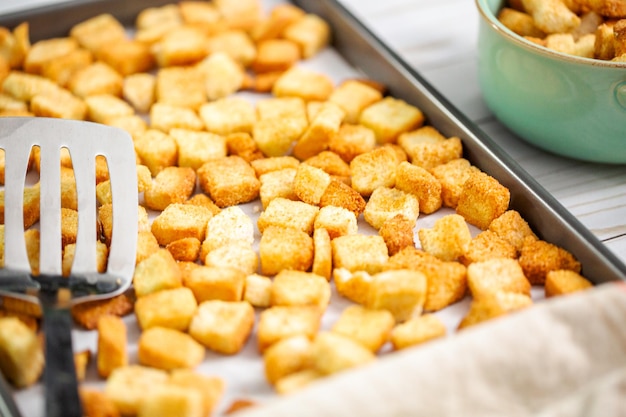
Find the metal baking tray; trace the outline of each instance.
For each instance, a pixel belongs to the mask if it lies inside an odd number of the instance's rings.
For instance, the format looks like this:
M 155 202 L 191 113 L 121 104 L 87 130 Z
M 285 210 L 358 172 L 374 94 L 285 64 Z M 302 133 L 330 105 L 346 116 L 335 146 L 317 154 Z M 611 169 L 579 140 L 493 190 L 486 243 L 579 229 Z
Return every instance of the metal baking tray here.
M 427 117 L 427 121 L 448 136 L 458 136 L 463 140 L 464 156 L 479 168 L 497 179 L 511 190 L 511 208 L 517 209 L 541 238 L 564 248 L 573 253 L 583 266 L 583 274 L 594 283 L 598 284 L 610 281 L 626 279 L 626 265 L 618 258 L 550 194 L 508 155 L 499 145 L 480 129 L 424 79 L 417 71 L 406 63 L 363 24 L 338 0 L 292 0 L 296 5 L 325 19 L 332 27 L 333 47 L 352 65 L 368 77 L 386 86 L 390 95 L 400 98 L 420 108 Z M 0 17 L 0 25 L 11 28 L 27 20 L 30 25 L 31 41 L 58 36 L 66 36 L 72 26 L 76 23 L 100 13 L 110 13 L 126 24 L 131 24 L 142 9 L 172 3 L 172 0 L 145 0 L 140 2 L 124 0 L 71 0 L 64 3 L 11 13 Z

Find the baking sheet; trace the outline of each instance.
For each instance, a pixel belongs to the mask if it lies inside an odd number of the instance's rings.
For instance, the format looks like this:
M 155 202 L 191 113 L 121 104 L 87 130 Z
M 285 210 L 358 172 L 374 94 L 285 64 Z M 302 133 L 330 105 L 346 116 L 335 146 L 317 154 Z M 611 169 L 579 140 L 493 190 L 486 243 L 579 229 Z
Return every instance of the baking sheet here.
M 417 106 L 426 114 L 428 121 L 447 136 L 457 136 L 463 139 L 465 157 L 478 167 L 496 178 L 511 190 L 511 207 L 519 211 L 542 238 L 566 248 L 580 260 L 583 266 L 583 274 L 595 283 L 624 279 L 626 267 L 613 255 L 586 229 L 491 140 L 448 102 L 412 69 L 383 44 L 338 2 L 333 0 L 295 0 L 296 4 L 323 17 L 331 24 L 333 33 L 333 48 L 328 48 L 315 57 L 298 64 L 328 74 L 337 83 L 347 78 L 367 76 L 387 86 L 390 94 Z M 136 2 L 113 0 L 74 1 L 58 6 L 50 6 L 0 17 L 0 25 L 11 27 L 25 20 L 31 21 L 32 41 L 54 36 L 64 36 L 73 24 L 102 12 L 111 12 L 126 23 L 132 23 L 137 12 L 147 7 L 166 4 L 172 1 L 155 0 Z M 274 395 L 272 389 L 265 381 L 262 362 L 257 350 L 255 332 L 242 352 L 232 357 L 224 356 L 207 351 L 206 361 L 197 369 L 202 373 L 223 377 L 227 383 L 227 392 L 220 405 L 218 414 L 224 411 L 234 400 L 243 398 L 261 402 Z M 43 394 L 40 385 L 16 393 L 16 399 L 25 416 L 42 416 Z M 470 304 L 467 299 L 437 313 L 452 334 Z M 328 329 L 348 302 L 333 293 L 332 302 L 322 321 L 322 329 Z M 95 353 L 96 333 L 74 329 L 75 351 L 88 349 Z M 136 344 L 139 332 L 134 316 L 125 317 L 129 332 L 129 355 L 131 363 L 137 363 Z M 420 215 L 415 229 L 432 227 L 435 220 L 453 211 L 444 209 L 430 216 Z M 257 201 L 241 206 L 256 226 L 260 203 Z M 88 370 L 86 385 L 101 388 L 102 384 L 92 363 Z M 533 288 L 533 299 L 542 299 L 543 288 Z M 264 8 L 268 10 L 280 2 L 263 0 Z M 361 220 L 359 224 L 360 233 L 367 231 L 369 227 Z M 390 351 L 387 345 L 382 352 L 383 356 Z M 253 100 L 259 97 L 243 93 Z M 478 231 L 472 228 L 474 236 Z

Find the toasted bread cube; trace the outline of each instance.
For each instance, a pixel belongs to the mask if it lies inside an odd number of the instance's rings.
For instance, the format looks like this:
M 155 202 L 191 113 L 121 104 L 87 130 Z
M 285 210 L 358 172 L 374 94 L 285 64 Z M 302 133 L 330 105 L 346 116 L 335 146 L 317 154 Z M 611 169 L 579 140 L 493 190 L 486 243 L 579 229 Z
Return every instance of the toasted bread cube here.
M 222 53 L 227 55 L 240 65 L 245 68 L 249 67 L 254 61 L 257 55 L 257 48 L 250 38 L 248 34 L 241 30 L 233 29 L 235 30 L 226 30 L 215 34 L 208 39 L 207 48 L 210 55 L 218 53 Z
M 176 128 L 199 131 L 203 129 L 203 124 L 201 120 L 194 110 L 186 107 L 180 107 L 164 103 L 158 102 L 151 106 L 150 113 L 150 127 L 167 133 Z
M 329 183 L 320 199 L 319 204 L 320 207 L 333 206 L 345 208 L 353 212 L 357 218 L 359 217 L 366 207 L 366 202 L 359 192 L 348 185 L 336 179 L 331 179 L 331 182 Z
M 207 227 L 207 223 L 213 216 L 209 209 L 205 207 L 186 204 L 176 203 L 168 206 L 155 218 L 151 226 L 151 230 L 160 245 L 164 246 L 172 242 L 185 238 L 195 238 L 202 242 L 205 238 Z
M 185 369 L 175 369 L 170 372 L 169 384 L 189 390 L 198 391 L 202 397 L 203 401 L 203 407 L 204 411 L 202 415 L 206 416 L 210 415 L 215 409 L 223 395 L 225 390 L 225 383 L 223 379 L 219 377 L 206 376 L 198 372 Z
M 544 41 L 546 47 L 555 51 L 561 52 L 566 54 L 575 55 L 576 53 L 576 43 L 572 34 L 570 33 L 556 33 L 554 34 L 550 34 L 545 37 Z
M 331 329 L 332 332 L 345 336 L 361 344 L 374 353 L 376 353 L 388 340 L 391 331 L 396 323 L 394 317 L 388 310 L 373 310 L 357 305 L 353 305 L 344 309 L 338 319 L 333 325 Z
M 313 233 L 314 229 L 314 222 L 319 212 L 319 208 L 313 205 L 300 201 L 295 201 L 279 197 L 271 201 L 267 208 L 262 212 L 257 221 L 257 225 L 260 232 L 264 233 L 265 229 L 271 226 L 277 226 L 287 228 L 293 228 L 304 232 L 309 235 Z
M 215 52 L 196 65 L 196 67 L 204 77 L 204 87 L 207 99 L 211 101 L 226 97 L 236 92 L 242 88 L 244 83 L 246 73 L 244 68 L 233 58 L 226 53 L 222 52 Z
M 461 329 L 481 323 L 485 321 L 511 313 L 531 306 L 533 302 L 529 296 L 523 294 L 510 292 L 498 291 L 486 295 L 478 299 L 473 299 L 470 305 L 470 309 L 460 322 L 458 328 Z
M 87 111 L 87 106 L 83 100 L 75 96 L 65 89 L 60 89 L 53 93 L 36 95 L 32 98 L 30 104 L 30 110 L 35 116 L 44 117 L 49 117 L 80 120 L 86 119 Z
M 573 255 L 565 249 L 551 243 L 541 240 L 530 237 L 526 238 L 518 259 L 526 277 L 532 285 L 543 285 L 546 279 L 547 273 L 552 270 L 570 270 L 580 274 L 581 268 L 581 264 Z
M 201 257 L 204 258 L 210 252 L 224 245 L 234 243 L 241 243 L 245 245 L 252 245 L 254 242 L 254 226 L 251 219 L 244 212 L 239 206 L 231 206 L 222 210 L 209 219 L 206 227 L 207 233 L 202 245 L 202 252 Z
M 291 156 L 281 156 L 277 157 L 270 157 L 256 160 L 249 162 L 255 171 L 256 174 L 259 178 L 263 175 L 271 172 L 280 170 L 285 169 L 293 169 L 297 168 L 300 163 L 297 159 Z
M 328 45 L 330 38 L 330 28 L 327 22 L 318 16 L 313 14 L 306 14 L 306 15 L 287 26 L 281 34 L 284 38 L 294 42 L 300 46 L 302 57 L 306 59 L 312 57 Z
M 156 102 L 182 108 L 197 110 L 207 101 L 207 95 L 204 86 L 205 79 L 203 72 L 194 67 L 170 67 L 160 69 L 156 76 Z M 204 125 L 200 122 L 200 127 L 194 130 L 200 130 Z
M 395 350 L 398 350 L 413 346 L 435 339 L 446 336 L 447 329 L 441 320 L 436 316 L 432 314 L 425 314 L 421 316 L 412 318 L 407 321 L 396 326 L 391 332 L 391 341 Z
M 63 248 L 69 244 L 76 243 L 76 239 L 78 234 L 78 212 L 75 210 L 61 207 L 61 232 L 62 244 Z
M 158 326 L 170 328 L 182 331 L 186 331 L 196 310 L 198 305 L 191 289 L 184 287 L 169 289 L 159 291 L 149 294 L 138 299 L 135 305 L 135 312 L 140 328 L 144 330 L 153 327 Z
M 157 64 L 161 67 L 183 66 L 195 64 L 205 58 L 208 53 L 206 45 L 209 40 L 204 32 L 198 28 L 191 26 L 179 26 L 169 31 L 154 45 L 155 57 Z
M 7 28 L 3 27 L 0 33 L 0 54 L 6 63 L 6 68 L 17 68 L 22 65 L 29 48 L 31 47 L 29 36 L 29 25 L 27 22 L 23 22 L 11 31 Z
M 123 98 L 131 104 L 135 108 L 137 112 L 144 113 L 148 113 L 152 105 L 156 99 L 156 76 L 150 73 L 137 73 L 124 77 L 122 94 Z
M 438 165 L 431 169 L 431 173 L 441 183 L 441 199 L 444 207 L 456 208 L 458 201 L 463 189 L 463 185 L 472 172 L 477 172 L 478 168 L 472 166 L 470 162 L 463 158 L 457 158 L 443 164 Z
M 373 150 L 376 144 L 376 137 L 373 130 L 362 125 L 349 124 L 346 119 L 344 124 L 342 124 L 337 132 L 331 135 L 328 145 L 328 149 L 341 156 L 343 160 L 349 163 L 357 156 Z
M 111 204 L 103 204 L 98 209 L 98 219 L 102 230 L 101 230 L 105 243 L 110 245 L 113 231 L 113 208 Z M 142 206 L 137 206 L 138 214 L 138 226 L 139 232 L 149 230 L 147 210 Z
M 133 302 L 127 294 L 124 293 L 108 299 L 88 301 L 74 305 L 71 310 L 72 317 L 77 324 L 88 330 L 93 330 L 97 328 L 98 320 L 105 315 L 113 315 L 121 317 L 126 315 L 132 312 L 134 307 Z
M 351 173 L 349 164 L 344 161 L 339 155 L 331 151 L 323 151 L 305 160 L 304 163 L 322 169 L 330 175 L 337 179 L 350 184 L 350 177 Z
M 313 345 L 312 361 L 316 370 L 325 375 L 329 375 L 359 366 L 360 366 L 376 361 L 376 356 L 370 350 L 358 342 L 350 338 L 338 333 L 325 331 L 319 333 L 315 338 Z
M 472 295 L 476 299 L 491 293 L 499 291 L 518 293 L 530 296 L 531 285 L 524 275 L 523 271 L 517 260 L 506 258 L 496 258 L 470 264 L 467 268 L 467 272 L 468 286 Z
M 490 224 L 488 230 L 492 231 L 515 247 L 518 252 L 521 251 L 524 244 L 524 240 L 528 237 L 537 238 L 537 237 L 528 224 L 521 216 L 520 213 L 514 210 L 508 210 L 500 216 L 494 219 Z
M 463 217 L 457 214 L 448 214 L 436 220 L 432 228 L 423 228 L 418 231 L 419 240 L 424 251 L 431 254 L 444 261 L 453 261 L 466 253 L 472 240 L 471 234 L 468 226 Z
M 251 103 L 247 100 L 239 97 L 226 97 L 202 105 L 199 112 L 207 131 L 222 135 L 227 135 L 231 133 L 241 132 L 250 133 L 256 120 L 255 110 Z
M 6 77 L 2 84 L 2 91 L 14 99 L 25 102 L 30 102 L 31 99 L 37 95 L 48 95 L 56 93 L 60 90 L 60 87 L 52 81 L 39 75 L 30 74 L 18 71 L 11 71 Z
M 312 340 L 317 332 L 321 323 L 321 312 L 318 307 L 312 306 L 273 306 L 261 312 L 257 330 L 258 344 L 258 348 L 260 352 L 264 352 L 268 347 L 281 340 L 294 336 L 303 335 Z
M 183 167 L 169 166 L 157 173 L 150 188 L 144 192 L 145 203 L 147 208 L 155 210 L 163 210 L 171 204 L 182 203 L 188 199 L 194 193 L 196 182 L 196 173 L 191 167 Z M 200 235 L 199 240 L 205 237 Z
M 231 302 L 218 300 L 201 302 L 188 330 L 190 335 L 209 349 L 219 353 L 230 355 L 240 351 L 250 336 L 255 319 L 253 307 L 246 301 Z
M 424 306 L 424 310 L 433 312 L 441 310 L 461 300 L 465 297 L 467 290 L 467 270 L 465 266 L 457 262 L 450 262 L 440 261 L 436 258 L 433 260 L 422 262 L 415 265 L 415 269 L 420 271 L 427 277 L 428 289 L 426 300 Z
M 336 103 L 346 112 L 345 122 L 353 125 L 358 123 L 361 112 L 366 108 L 383 98 L 380 91 L 365 83 L 355 80 L 347 80 L 337 87 L 329 97 L 329 101 Z
M 199 179 L 200 186 L 204 192 L 210 196 L 217 206 L 222 208 L 248 202 L 253 200 L 259 196 L 260 182 L 257 178 L 254 171 L 246 161 L 236 155 L 222 158 L 215 159 L 206 163 L 197 171 Z
M 442 205 L 442 187 L 440 181 L 425 169 L 404 161 L 397 165 L 395 187 L 399 190 L 415 195 L 419 201 L 419 208 L 422 213 L 429 214 L 438 210 Z
M 327 148 L 331 136 L 338 131 L 341 124 L 345 116 L 345 112 L 337 105 L 331 102 L 325 102 L 312 120 L 309 125 L 293 148 L 293 155 L 299 159 L 304 160 L 314 156 Z
M 139 338 L 138 345 L 138 359 L 140 364 L 154 368 L 166 370 L 181 369 L 189 369 L 194 368 L 201 363 L 205 355 L 205 348 L 186 333 L 170 328 L 156 326 L 148 329 L 142 332 Z
M 176 142 L 178 149 L 178 167 L 189 167 L 195 170 L 199 169 L 203 164 L 213 159 L 225 157 L 227 154 L 226 140 L 223 136 L 207 132 L 196 131 L 187 129 L 174 128 L 170 130 L 169 134 Z
M 475 172 L 466 180 L 463 186 L 463 191 L 459 199 L 456 212 L 464 217 L 467 222 L 476 226 L 482 230 L 487 229 L 489 225 L 493 220 L 501 215 L 508 209 L 510 198 L 510 192 L 508 188 L 499 183 L 496 179 L 483 172 Z
M 96 95 L 92 95 L 85 98 L 85 103 L 87 107 L 87 112 L 89 120 L 100 123 L 102 123 L 114 117 L 134 115 L 134 109 L 127 103 L 119 97 L 108 94 L 98 94 Z
M 120 415 L 119 411 L 113 402 L 106 395 L 103 391 L 95 389 L 83 387 L 79 387 L 79 395 L 84 416 L 92 416 L 105 415 L 116 417 Z
M 271 301 L 271 292 L 272 280 L 268 277 L 254 273 L 246 276 L 244 290 L 243 300 L 249 302 L 253 307 L 262 308 L 270 307 Z
M 281 379 L 287 376 L 303 370 L 309 368 L 312 355 L 312 343 L 310 339 L 304 335 L 297 335 L 280 340 L 266 349 L 263 355 L 265 377 L 270 384 L 274 384 Z
M 199 257 L 201 244 L 200 240 L 194 237 L 186 237 L 171 242 L 166 245 L 166 249 L 170 252 L 176 261 L 181 262 L 195 262 Z
M 353 212 L 345 208 L 333 206 L 325 206 L 320 209 L 318 214 L 315 219 L 314 225 L 314 229 L 318 229 L 321 228 L 326 229 L 331 239 L 341 236 L 356 234 L 358 231 L 357 219 Z
M 370 287 L 372 280 L 372 276 L 368 273 L 364 271 L 358 271 L 352 272 L 344 268 L 335 268 L 333 271 L 333 278 L 338 292 L 341 296 L 359 304 L 365 304 L 369 295 Z
M 327 75 L 308 69 L 297 66 L 293 66 L 282 75 L 275 83 L 272 92 L 276 97 L 299 97 L 306 101 L 322 101 L 327 100 L 334 88 L 333 82 Z
M 77 71 L 92 64 L 94 59 L 92 53 L 86 49 L 78 48 L 67 53 L 52 60 L 48 60 L 42 63 L 41 68 L 41 75 L 53 81 L 63 87 L 67 87 L 69 82 Z
M 188 25 L 197 27 L 204 26 L 217 26 L 222 18 L 214 4 L 195 0 L 183 0 L 178 5 L 180 15 L 184 23 Z
M 194 268 L 184 282 L 185 287 L 190 288 L 193 292 L 196 299 L 199 303 L 210 300 L 237 301 L 242 301 L 246 276 L 241 270 L 234 268 L 220 268 L 205 266 L 201 266 L 198 268 Z
M 175 261 L 170 252 L 163 248 L 157 251 L 137 265 L 133 277 L 133 283 L 137 297 L 142 297 L 151 293 L 160 291 L 166 289 L 178 288 L 182 285 L 180 273 Z
M 116 369 L 107 380 L 105 385 L 104 392 L 107 398 L 111 400 L 120 413 L 127 415 L 137 415 L 141 405 L 145 400 L 146 396 L 163 386 L 168 382 L 168 375 L 165 371 L 138 365 L 130 365 L 125 367 Z
M 285 39 L 267 39 L 258 43 L 257 47 L 257 51 L 255 59 L 251 64 L 252 70 L 256 73 L 263 73 L 277 71 L 285 71 L 300 60 L 301 54 L 299 46 L 293 41 Z
M 38 229 L 27 229 L 24 233 L 27 254 L 31 270 L 31 274 L 35 275 L 39 275 L 40 255 L 40 233 Z
M 383 223 L 379 230 L 379 234 L 383 239 L 388 249 L 389 256 L 392 256 L 406 247 L 414 247 L 415 243 L 414 236 L 414 232 L 415 222 L 408 219 L 403 214 L 396 214 L 395 216 L 390 218 Z
M 468 265 L 475 262 L 479 262 L 496 258 L 504 258 L 513 259 L 517 258 L 517 251 L 515 247 L 492 231 L 487 230 L 480 233 L 473 238 L 468 247 L 466 252 L 459 259 L 463 264 Z
M 127 339 L 127 331 L 125 323 L 118 316 L 110 315 L 104 315 L 98 321 L 98 339 L 97 366 L 99 375 L 105 378 L 109 376 L 113 370 L 128 365 L 128 354 L 126 349 Z
M 13 317 L 4 317 L 0 319 L 0 369 L 8 381 L 18 388 L 24 388 L 33 384 L 38 380 L 42 373 L 44 364 L 44 356 L 43 347 L 35 332 L 17 318 Z
M 498 19 L 508 28 L 520 36 L 529 36 L 539 38 L 543 38 L 547 35 L 543 31 L 536 26 L 533 18 L 529 14 L 507 7 L 503 7 L 498 14 Z
M 380 147 L 368 152 L 358 155 L 351 161 L 350 166 L 352 174 L 352 187 L 363 196 L 370 196 L 378 187 L 393 187 L 395 183 L 396 172 L 396 168 L 398 164 L 395 154 L 390 148 Z
M 204 265 L 223 268 L 228 267 L 236 268 L 242 270 L 246 275 L 254 273 L 257 271 L 259 262 L 259 257 L 251 245 L 248 245 L 241 242 L 232 242 L 224 245 L 208 253 L 204 260 Z
M 359 117 L 359 123 L 371 129 L 375 132 L 377 142 L 381 144 L 388 143 L 395 143 L 400 135 L 405 132 L 418 128 L 423 125 L 425 119 L 423 114 L 420 109 L 407 103 L 402 100 L 390 97 L 386 97 L 378 101 L 363 109 Z
M 268 157 L 284 157 L 291 148 L 293 143 L 299 138 L 306 126 L 300 120 L 293 118 L 269 118 L 267 119 L 261 119 L 254 125 L 252 133 L 253 138 L 261 152 Z
M 312 368 L 310 369 L 305 369 L 288 375 L 276 381 L 275 388 L 277 393 L 283 395 L 294 392 L 310 384 L 310 383 L 323 377 L 323 375 L 317 370 Z
M 307 164 L 300 164 L 297 169 L 293 185 L 295 194 L 303 201 L 306 203 L 314 205 L 318 205 L 321 199 L 321 198 L 331 181 L 331 176 L 321 169 Z
M 286 306 L 309 305 L 318 306 L 322 311 L 326 308 L 330 302 L 331 292 L 330 286 L 328 282 L 325 278 L 315 274 L 301 271 L 284 269 L 274 278 L 271 290 L 271 306 Z
M 99 272 L 103 274 L 106 270 L 108 254 L 108 247 L 104 242 L 96 241 L 96 262 L 95 269 Z M 73 264 L 76 247 L 76 244 L 69 244 L 64 247 L 63 252 L 62 266 L 63 276 L 69 276 L 71 271 L 72 264 Z
M 306 271 L 311 267 L 313 260 L 313 239 L 308 233 L 291 227 L 269 226 L 264 229 L 259 245 L 259 253 L 261 264 L 261 273 L 265 275 L 275 275 L 284 269 L 299 271 Z
M 136 114 L 131 115 L 115 116 L 111 118 L 104 120 L 103 123 L 107 125 L 119 128 L 125 131 L 130 134 L 133 139 L 144 133 L 148 129 L 148 125 L 146 121 L 141 117 Z
M 226 135 L 226 143 L 229 154 L 239 156 L 249 163 L 255 160 L 262 159 L 265 157 L 258 147 L 251 135 L 251 133 L 243 132 L 237 132 Z
M 126 40 L 126 33 L 123 25 L 114 17 L 110 14 L 104 13 L 83 21 L 73 26 L 70 31 L 70 36 L 78 41 L 80 45 L 94 53 L 98 52 L 101 48 Z
M 594 55 L 597 59 L 608 60 L 615 58 L 615 50 L 613 26 L 605 22 L 597 27 L 595 34 L 594 51 Z
M 181 11 L 177 5 L 173 4 L 168 4 L 163 6 L 149 7 L 144 9 L 137 15 L 135 24 L 138 29 L 145 29 L 160 26 L 165 26 L 165 31 L 183 24 L 183 19 L 181 15 Z
M 190 390 L 186 388 L 174 386 L 168 384 L 165 386 L 161 386 L 147 393 L 145 399 L 141 402 L 137 413 L 137 417 L 163 417 L 175 415 L 182 417 L 199 417 L 203 415 L 204 406 L 202 396 L 197 390 Z
M 280 169 L 282 170 L 272 171 L 264 174 L 259 177 L 260 183 L 260 198 L 263 208 L 266 209 L 273 200 L 277 198 L 282 198 L 290 200 L 297 201 L 298 198 L 293 189 L 293 185 L 297 170 L 293 168 Z
M 580 24 L 580 18 L 566 6 L 566 4 L 560 1 L 556 1 L 552 0 L 548 1 L 526 0 L 521 0 L 524 7 L 533 18 L 536 26 L 545 33 L 549 34 L 554 33 L 566 33 L 571 31 Z
M 323 228 L 316 228 L 313 234 L 313 255 L 314 253 L 312 268 L 313 273 L 324 277 L 328 281 L 330 281 L 332 270 L 332 249 L 330 236 L 327 230 Z
M 148 257 L 160 248 L 158 241 L 151 231 L 143 231 L 138 233 L 137 251 L 136 258 L 136 264 L 140 263 L 140 262 Z
M 293 119 L 298 124 L 302 126 L 302 132 L 308 124 L 308 119 L 305 102 L 301 97 L 290 96 L 286 97 L 274 97 L 258 100 L 256 109 L 259 120 L 272 119 Z
M 184 204 L 188 204 L 207 208 L 213 215 L 215 215 L 221 212 L 221 209 L 215 205 L 211 199 L 205 194 L 199 193 L 201 194 L 196 194 L 186 201 Z
M 365 306 L 374 309 L 385 309 L 390 311 L 397 322 L 403 322 L 414 316 L 421 314 L 427 294 L 427 283 L 426 276 L 421 272 L 413 270 L 402 269 L 381 272 L 373 276 L 370 285 L 370 289 Z
M 420 208 L 418 198 L 413 194 L 398 189 L 382 186 L 375 189 L 372 193 L 366 205 L 363 215 L 366 222 L 376 229 L 379 230 L 385 222 L 399 214 L 403 215 L 407 219 L 415 224 L 419 215 Z
M 546 273 L 545 290 L 545 297 L 551 297 L 573 293 L 578 291 L 582 291 L 590 288 L 594 285 L 590 281 L 578 273 L 571 270 L 553 270 Z
M 416 165 L 428 170 L 432 169 L 437 166 L 462 157 L 462 144 L 459 138 L 455 137 L 447 138 L 436 129 L 431 126 L 424 126 L 417 129 L 400 134 L 398 138 L 398 143 L 408 156 L 412 164 Z
M 371 274 L 381 271 L 382 267 L 388 260 L 388 252 L 384 240 L 379 236 L 374 235 L 370 236 L 362 235 L 347 235 L 338 237 L 332 240 L 333 260 L 335 268 L 344 268 L 350 271 L 366 271 Z
M 60 37 L 41 40 L 32 44 L 27 53 L 23 63 L 23 70 L 29 73 L 41 75 L 44 64 L 62 57 L 78 49 L 79 45 L 75 39 L 68 37 Z
M 96 62 L 75 72 L 73 78 L 69 81 L 68 86 L 69 90 L 78 97 L 85 98 L 88 96 L 98 94 L 109 94 L 120 97 L 122 96 L 123 84 L 123 77 L 109 65 L 103 62 L 96 61 Z
M 215 6 L 227 23 L 228 27 L 246 31 L 250 30 L 259 21 L 262 12 L 261 3 L 257 0 L 217 0 L 214 2 Z
M 127 40 L 129 41 L 116 42 L 98 50 L 97 54 L 97 58 L 109 65 L 123 76 L 138 73 L 150 71 L 155 65 L 155 58 L 151 51 L 150 46 L 142 42 L 135 40 Z
M 143 165 L 147 166 L 153 176 L 155 176 L 166 167 L 175 166 L 177 159 L 177 148 L 176 143 L 172 137 L 161 131 L 156 129 L 148 129 L 143 133 L 138 135 L 134 140 L 135 150 Z
M 0 93 L 0 110 L 21 110 L 28 111 L 28 104 L 24 101 L 13 98 L 11 95 L 1 92 Z
M 306 13 L 300 8 L 291 4 L 277 4 L 272 9 L 269 14 L 265 19 L 261 19 L 250 31 L 250 35 L 255 42 L 260 42 L 264 40 L 278 38 L 286 27 L 290 24 L 303 17 Z

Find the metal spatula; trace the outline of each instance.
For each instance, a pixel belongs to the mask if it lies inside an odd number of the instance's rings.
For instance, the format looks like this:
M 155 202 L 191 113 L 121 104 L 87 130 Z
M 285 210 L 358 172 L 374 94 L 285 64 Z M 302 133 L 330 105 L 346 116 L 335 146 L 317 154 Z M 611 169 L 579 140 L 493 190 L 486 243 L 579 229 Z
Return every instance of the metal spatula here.
M 82 417 L 77 389 L 77 381 L 74 366 L 71 335 L 72 322 L 70 308 L 73 303 L 115 296 L 126 290 L 131 284 L 135 263 L 138 220 L 137 209 L 138 200 L 135 155 L 132 140 L 124 130 L 88 122 L 43 118 L 2 118 L 0 122 L 0 148 L 5 149 L 5 268 L 0 270 L 0 292 L 40 303 L 43 314 L 43 329 L 45 337 L 46 366 L 44 372 L 44 384 L 46 392 L 45 410 L 48 417 Z M 69 150 L 75 175 L 78 200 L 78 229 L 72 273 L 69 277 L 62 277 L 60 155 L 62 147 Z M 23 197 L 30 152 L 33 146 L 40 146 L 40 274 L 32 277 L 25 244 L 23 213 Z M 99 154 L 106 158 L 110 177 L 113 212 L 113 230 L 106 273 L 98 273 L 96 265 L 97 215 L 95 160 Z

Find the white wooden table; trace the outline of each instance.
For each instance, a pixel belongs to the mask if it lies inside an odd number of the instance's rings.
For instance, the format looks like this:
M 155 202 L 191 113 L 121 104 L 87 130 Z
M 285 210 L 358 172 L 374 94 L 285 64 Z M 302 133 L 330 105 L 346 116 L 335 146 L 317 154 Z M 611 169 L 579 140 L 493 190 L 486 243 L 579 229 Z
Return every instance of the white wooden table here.
M 394 49 L 452 103 L 502 146 L 511 156 L 622 260 L 626 264 L 626 165 L 616 166 L 586 163 L 552 155 L 528 145 L 517 138 L 495 119 L 484 103 L 478 84 L 476 71 L 477 61 L 476 46 L 479 17 L 473 0 L 341 0 L 383 40 Z M 0 14 L 24 8 L 57 2 L 62 0 L 0 0 Z

